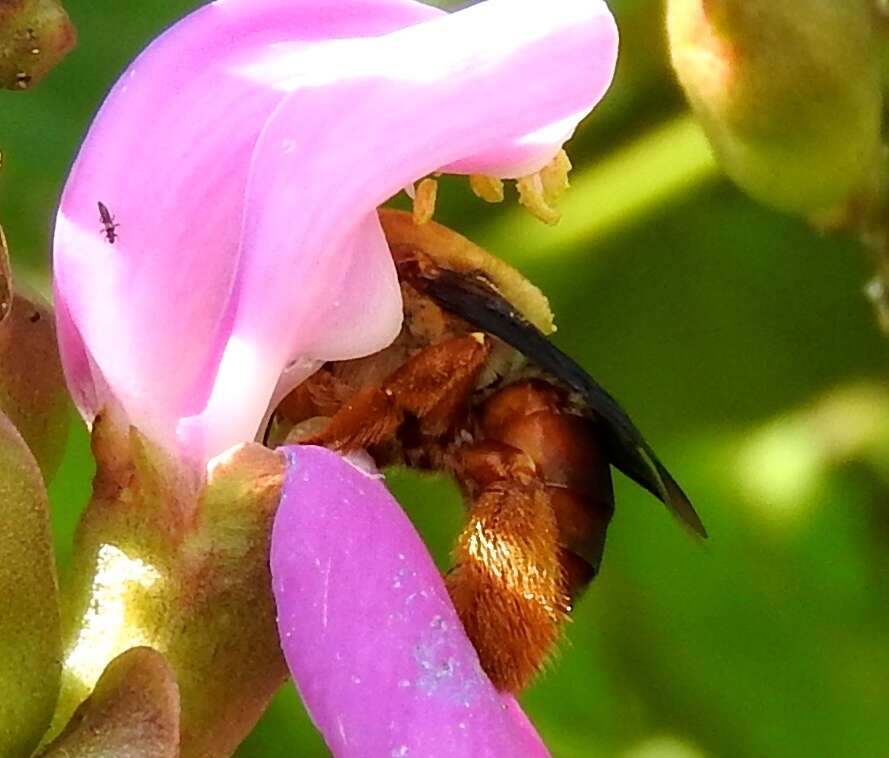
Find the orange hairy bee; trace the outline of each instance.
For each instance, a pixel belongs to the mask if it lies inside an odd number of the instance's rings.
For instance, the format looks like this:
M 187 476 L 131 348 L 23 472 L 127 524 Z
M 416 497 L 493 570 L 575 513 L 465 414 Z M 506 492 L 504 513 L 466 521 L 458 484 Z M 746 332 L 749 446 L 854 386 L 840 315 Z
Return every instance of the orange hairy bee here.
M 525 687 L 545 662 L 558 639 L 573 602 L 596 575 L 602 557 L 607 527 L 613 512 L 611 464 L 659 498 L 693 531 L 705 537 L 704 527 L 687 498 L 622 409 L 587 373 L 543 336 L 552 327 L 546 299 L 518 273 L 453 232 L 433 223 L 415 226 L 408 214 L 384 210 L 380 215 L 401 281 L 405 318 L 401 334 L 390 347 L 368 358 L 327 364 L 286 398 L 278 410 L 277 425 L 291 442 L 324 445 L 340 451 L 366 449 L 380 467 L 396 464 L 452 473 L 465 496 L 469 517 L 454 550 L 454 566 L 446 578 L 449 592 L 486 672 L 499 689 L 515 692 Z

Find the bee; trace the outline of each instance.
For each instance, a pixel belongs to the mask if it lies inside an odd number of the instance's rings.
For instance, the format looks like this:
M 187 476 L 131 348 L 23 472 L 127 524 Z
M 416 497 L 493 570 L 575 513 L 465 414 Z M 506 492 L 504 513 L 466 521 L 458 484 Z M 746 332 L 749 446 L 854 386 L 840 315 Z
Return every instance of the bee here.
M 277 410 L 276 426 L 288 442 L 322 445 L 338 451 L 367 450 L 379 467 L 398 465 L 452 474 L 464 495 L 469 516 L 453 551 L 454 565 L 446 577 L 447 589 L 486 672 L 500 691 L 518 692 L 527 686 L 551 655 L 575 601 L 598 573 L 614 502 L 610 467 L 617 468 L 662 501 L 693 533 L 705 538 L 705 528 L 688 499 L 619 404 L 574 361 L 547 339 L 543 331 L 552 329 L 548 305 L 540 292 L 513 270 L 450 230 L 431 222 L 415 226 L 409 214 L 385 210 L 380 215 L 399 275 L 404 304 L 403 330 L 391 346 L 370 357 L 327 364 L 287 396 Z
M 99 201 L 97 203 L 100 220 L 102 224 L 102 230 L 109 244 L 114 244 L 117 238 L 117 228 L 120 226 L 115 221 L 114 217 L 103 202 Z

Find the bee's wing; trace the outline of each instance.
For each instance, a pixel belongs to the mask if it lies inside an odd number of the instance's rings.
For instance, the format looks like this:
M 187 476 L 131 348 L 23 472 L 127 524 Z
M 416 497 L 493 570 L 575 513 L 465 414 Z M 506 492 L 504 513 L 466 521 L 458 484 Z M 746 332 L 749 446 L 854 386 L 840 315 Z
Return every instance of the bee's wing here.
M 422 289 L 442 306 L 482 330 L 499 338 L 520 352 L 538 367 L 563 383 L 581 397 L 586 410 L 602 422 L 610 460 L 619 470 L 660 499 L 679 519 L 697 535 L 707 537 L 706 530 L 688 498 L 664 466 L 623 409 L 584 369 L 547 339 L 535 326 L 530 323 L 481 276 L 438 269 L 433 277 L 423 279 Z

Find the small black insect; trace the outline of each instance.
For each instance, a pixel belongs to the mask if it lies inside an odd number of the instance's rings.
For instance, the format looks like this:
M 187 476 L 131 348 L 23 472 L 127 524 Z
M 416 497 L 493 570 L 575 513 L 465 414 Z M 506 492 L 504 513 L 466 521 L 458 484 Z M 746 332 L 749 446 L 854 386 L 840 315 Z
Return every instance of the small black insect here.
M 103 231 L 108 242 L 113 245 L 117 238 L 117 229 L 119 225 L 115 220 L 108 208 L 101 201 L 97 202 L 100 219 L 103 226 Z

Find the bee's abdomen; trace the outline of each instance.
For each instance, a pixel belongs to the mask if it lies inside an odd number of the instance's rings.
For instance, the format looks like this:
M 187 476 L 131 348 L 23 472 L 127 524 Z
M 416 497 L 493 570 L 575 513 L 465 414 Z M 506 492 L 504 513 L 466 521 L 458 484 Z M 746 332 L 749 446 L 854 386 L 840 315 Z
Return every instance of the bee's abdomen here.
M 614 500 L 610 468 L 599 428 L 590 420 L 570 413 L 559 388 L 539 380 L 527 380 L 511 384 L 493 395 L 484 404 L 481 414 L 481 433 L 485 439 L 497 441 L 523 453 L 533 464 L 537 478 L 543 483 L 556 516 L 562 546 L 588 564 L 589 573 L 572 568 L 571 574 L 589 574 L 586 583 L 595 576 L 601 560 L 607 527 L 614 510 Z M 572 596 L 583 589 L 572 580 Z M 573 567 L 577 561 L 568 561 Z
M 455 568 L 448 577 L 449 590 L 485 670 L 498 688 L 515 692 L 527 685 L 547 660 L 558 639 L 574 598 L 588 585 L 597 572 L 613 507 L 610 471 L 595 424 L 565 411 L 560 389 L 541 381 L 522 381 L 510 385 L 490 396 L 477 410 L 477 441 L 461 448 L 455 472 L 470 500 L 470 517 L 455 550 Z

